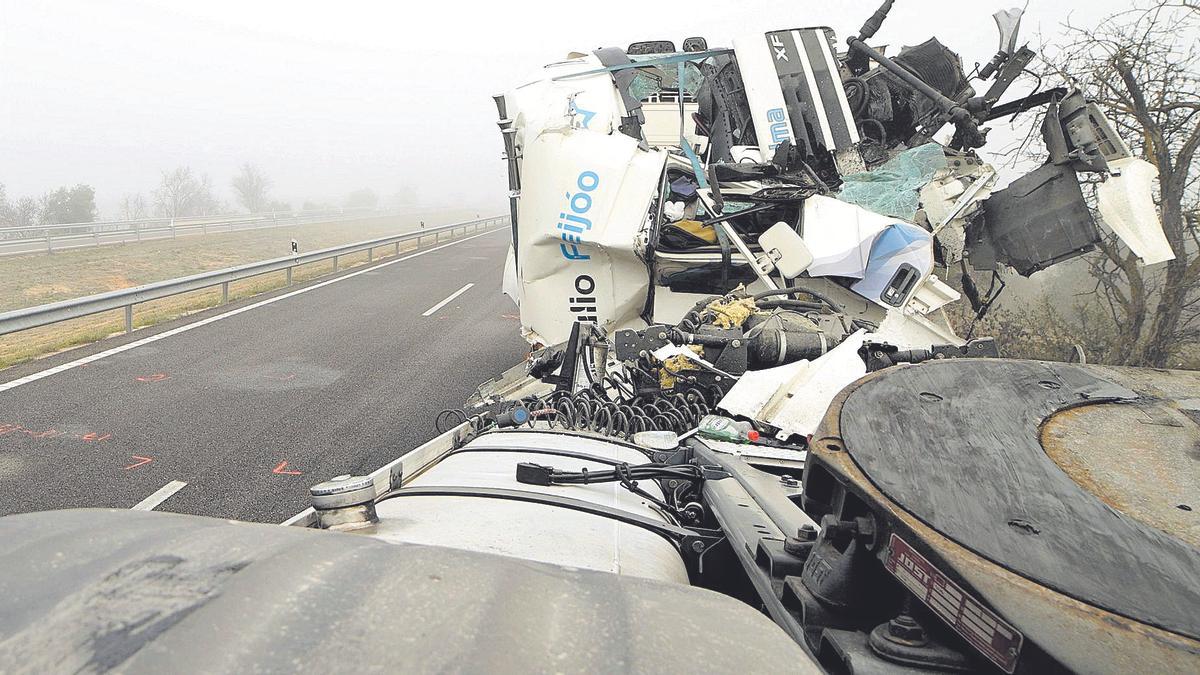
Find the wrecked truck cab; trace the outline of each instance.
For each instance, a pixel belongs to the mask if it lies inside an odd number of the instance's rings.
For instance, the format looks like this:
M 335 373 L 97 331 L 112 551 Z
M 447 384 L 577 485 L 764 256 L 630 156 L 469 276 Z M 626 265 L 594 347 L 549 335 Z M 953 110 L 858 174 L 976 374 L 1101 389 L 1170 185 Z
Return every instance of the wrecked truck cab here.
M 711 48 L 690 38 L 684 52 L 663 41 L 600 49 L 549 65 L 540 77 L 497 98 L 508 166 L 513 232 L 505 289 L 521 309 L 523 333 L 534 344 L 561 344 L 579 319 L 610 331 L 678 322 L 702 298 L 725 295 L 743 287 L 750 293 L 803 283 L 833 298 L 842 311 L 869 326 L 893 330 L 883 337 L 903 348 L 958 343 L 941 309 L 961 296 L 940 279 L 961 265 L 968 298 L 981 315 L 996 298 L 974 288 L 964 270 L 1035 272 L 1093 249 L 1101 234 L 1079 186 L 1078 172 L 1100 173 L 1099 210 L 1106 224 L 1149 265 L 1171 257 L 1153 208 L 1149 183 L 1154 174 L 1129 153 L 1100 110 L 1080 92 L 1055 89 L 1001 103 L 1004 93 L 1033 57 L 1033 51 L 1015 44 L 1020 11 L 997 14 L 1002 46 L 981 84 L 972 84 L 956 54 L 934 37 L 889 58 L 866 44 L 882 20 L 879 12 L 840 52 L 834 32 L 826 26 L 781 30 L 734 38 L 731 48 Z M 1036 106 L 1045 106 L 1043 133 L 1050 156 L 1043 166 L 999 189 L 997 171 L 976 152 L 987 144 L 986 122 Z M 787 278 L 771 262 L 780 252 L 763 244 L 762 235 L 782 222 L 812 255 L 811 265 Z M 948 144 L 934 138 L 947 123 L 955 128 Z
M 1131 435 L 1155 434 L 1152 464 L 1193 446 L 1200 427 L 1188 425 L 1200 381 L 1192 375 L 1001 359 L 994 339 L 956 337 L 941 309 L 960 295 L 938 278 L 953 267 L 1007 266 L 1027 275 L 1088 249 L 1097 229 L 1079 191 L 1078 171 L 1107 175 L 1134 233 L 1156 226 L 1135 214 L 1138 176 L 1087 100 L 1063 90 L 1046 97 L 1046 134 L 1059 142 L 1044 166 L 1005 187 L 978 152 L 1003 91 L 1031 56 L 1008 41 L 989 67 L 997 81 L 978 95 L 952 51 L 931 39 L 890 59 L 864 45 L 890 2 L 840 54 L 828 28 L 782 30 L 735 40 L 732 50 L 638 42 L 624 50 L 603 49 L 552 68 L 542 80 L 497 99 L 508 159 L 514 229 L 506 289 L 520 305 L 523 332 L 536 346 L 528 360 L 482 386 L 464 409 L 444 411 L 434 423 L 442 435 L 385 472 L 389 491 L 359 531 L 393 541 L 451 546 L 705 588 L 746 600 L 803 649 L 782 670 L 838 672 L 1064 672 L 1193 671 L 1200 629 L 1191 610 L 1200 596 L 1199 551 L 1186 547 L 1178 514 L 1183 482 L 1148 496 L 1137 462 L 1114 462 L 1103 448 L 1128 450 Z M 655 647 L 729 639 L 702 626 Z M 985 308 L 994 295 L 964 287 L 964 294 Z M 948 122 L 956 128 L 947 144 L 933 137 Z M 1132 418 L 1155 423 L 1132 432 Z M 761 667 L 748 658 L 733 669 Z

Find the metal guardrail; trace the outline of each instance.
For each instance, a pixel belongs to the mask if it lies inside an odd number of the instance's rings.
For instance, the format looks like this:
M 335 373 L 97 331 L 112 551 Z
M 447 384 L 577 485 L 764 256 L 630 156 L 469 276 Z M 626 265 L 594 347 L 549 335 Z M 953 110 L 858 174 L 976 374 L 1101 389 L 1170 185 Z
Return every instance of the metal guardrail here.
M 333 210 L 286 212 L 179 218 L 149 218 L 133 220 L 0 227 L 0 253 L 31 253 L 43 250 L 49 253 L 67 248 L 140 241 L 144 238 L 151 239 L 173 238 L 181 234 L 203 234 L 288 226 L 304 224 L 404 215 L 401 211 L 359 208 Z
M 85 297 L 0 313 L 0 336 L 120 308 L 125 308 L 125 329 L 127 333 L 133 331 L 133 308 L 136 304 L 221 285 L 222 289 L 222 303 L 228 302 L 229 283 L 269 273 L 287 270 L 287 285 L 292 283 L 292 271 L 297 266 L 332 259 L 334 273 L 338 268 L 338 259 L 342 256 L 367 251 L 369 261 L 373 261 L 375 249 L 392 245 L 398 255 L 400 243 L 416 240 L 419 248 L 422 238 L 431 237 L 438 243 L 445 234 L 453 235 L 460 230 L 465 233 L 508 223 L 508 215 L 468 221 L 360 242 L 213 271 Z

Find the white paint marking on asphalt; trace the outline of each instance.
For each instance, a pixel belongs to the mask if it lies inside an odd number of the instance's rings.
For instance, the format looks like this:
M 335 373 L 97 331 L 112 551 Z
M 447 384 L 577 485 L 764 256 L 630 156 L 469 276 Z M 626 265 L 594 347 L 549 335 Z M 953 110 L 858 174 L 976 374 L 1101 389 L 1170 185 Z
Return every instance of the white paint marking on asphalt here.
M 184 481 L 173 480 L 131 508 L 131 510 L 139 510 L 148 511 L 152 510 L 187 485 Z
M 440 309 L 471 288 L 475 284 L 469 283 L 464 286 L 425 312 L 424 312 L 422 316 L 427 317 L 433 314 Z
M 393 261 L 386 262 L 323 282 L 223 313 L 85 357 L 26 376 L 0 385 L 0 393 L 83 365 L 197 328 L 264 306 L 363 274 L 471 240 L 497 232 L 506 232 L 505 227 L 455 241 L 406 256 Z

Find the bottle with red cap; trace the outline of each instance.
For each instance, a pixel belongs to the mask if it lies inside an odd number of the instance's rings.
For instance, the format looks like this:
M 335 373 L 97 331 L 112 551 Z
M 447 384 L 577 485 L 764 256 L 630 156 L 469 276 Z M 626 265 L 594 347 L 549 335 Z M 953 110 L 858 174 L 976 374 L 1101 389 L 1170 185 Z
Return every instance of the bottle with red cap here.
M 743 443 L 758 441 L 759 432 L 755 430 L 749 422 L 739 422 L 727 417 L 716 415 L 706 415 L 699 423 L 697 432 L 700 437 L 716 440 Z

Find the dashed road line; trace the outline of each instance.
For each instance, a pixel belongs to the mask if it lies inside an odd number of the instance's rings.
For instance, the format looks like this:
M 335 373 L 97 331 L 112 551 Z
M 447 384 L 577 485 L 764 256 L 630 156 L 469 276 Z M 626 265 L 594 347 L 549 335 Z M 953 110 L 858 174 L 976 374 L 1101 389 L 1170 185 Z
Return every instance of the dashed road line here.
M 188 484 L 182 481 L 173 480 L 155 492 L 132 507 L 131 510 L 138 510 L 149 511 L 154 509 Z
M 323 282 L 242 307 L 129 343 L 32 374 L 0 385 L 0 393 L 71 369 L 163 339 L 185 332 L 298 295 L 305 293 L 367 273 L 490 234 L 507 230 L 500 228 L 422 251 L 391 261 L 382 263 Z
M 474 283 L 468 283 L 437 304 L 432 307 L 421 315 L 427 317 L 433 314 L 443 307 L 468 290 L 473 287 Z

